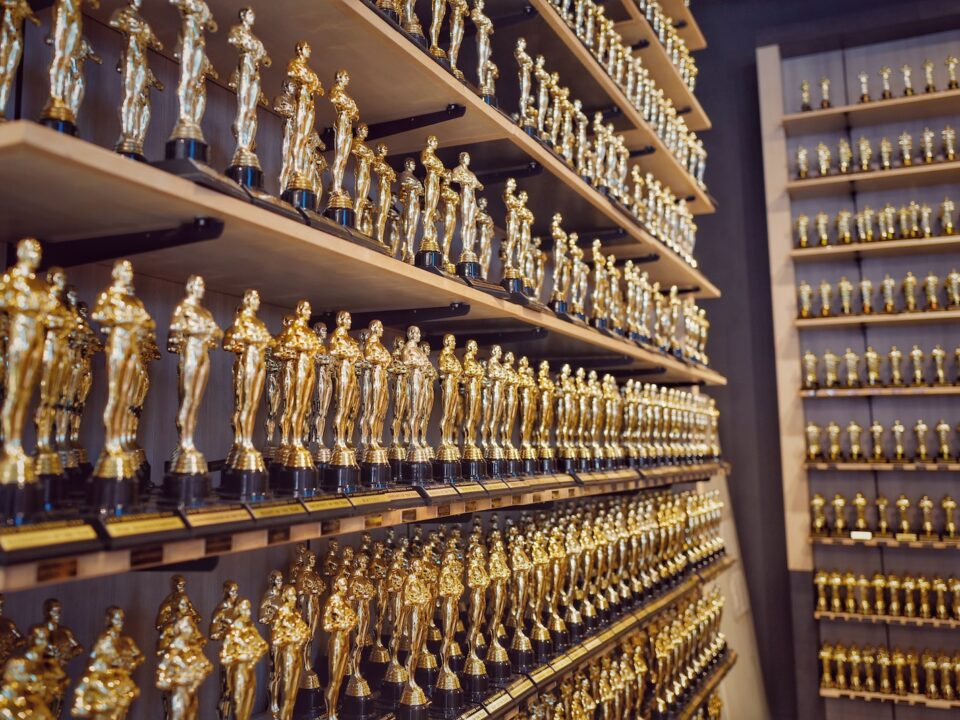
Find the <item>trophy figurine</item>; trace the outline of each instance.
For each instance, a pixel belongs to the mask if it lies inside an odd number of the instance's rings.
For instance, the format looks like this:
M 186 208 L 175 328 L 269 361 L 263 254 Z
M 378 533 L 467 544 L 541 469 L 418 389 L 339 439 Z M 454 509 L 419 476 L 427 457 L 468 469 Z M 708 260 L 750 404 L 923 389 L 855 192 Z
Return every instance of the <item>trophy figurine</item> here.
M 463 71 L 457 67 L 459 54 L 465 31 L 465 19 L 470 12 L 467 0 L 448 0 L 450 5 L 450 16 L 449 25 L 450 41 L 448 55 L 449 64 L 452 72 L 462 82 L 465 78 Z
M 125 619 L 124 611 L 117 607 L 109 607 L 106 612 L 106 627 L 94 643 L 88 664 L 74 691 L 71 712 L 73 717 L 103 720 L 107 718 L 125 720 L 132 704 L 141 693 L 132 677 L 133 672 L 145 659 L 133 640 L 123 632 Z
M 482 419 L 482 408 L 481 401 L 485 379 L 485 369 L 482 363 L 477 360 L 478 346 L 477 342 L 471 339 L 466 343 L 465 352 L 462 362 L 460 380 L 462 385 L 463 451 L 460 463 L 463 477 L 468 480 L 477 480 L 487 477 L 486 466 L 483 453 L 476 443 L 477 431 Z
M 203 502 L 210 495 L 211 481 L 205 457 L 195 446 L 194 435 L 201 402 L 208 382 L 210 367 L 209 351 L 218 345 L 223 335 L 209 311 L 201 305 L 205 290 L 204 278 L 193 274 L 187 280 L 185 298 L 175 307 L 169 329 L 167 351 L 178 355 L 178 393 L 180 404 L 177 416 L 178 443 L 163 481 L 164 497 L 181 505 L 191 505 Z
M 355 489 L 359 482 L 360 471 L 352 441 L 360 400 L 357 378 L 357 366 L 364 356 L 359 344 L 348 335 L 353 320 L 347 311 L 339 311 L 336 318 L 336 328 L 330 337 L 327 350 L 332 362 L 334 381 L 334 413 L 333 422 L 334 442 L 332 455 L 325 470 L 322 484 L 324 489 L 339 492 L 349 492 Z
M 386 159 L 388 151 L 387 144 L 379 143 L 376 147 L 372 162 L 372 168 L 377 177 L 377 204 L 374 225 L 374 236 L 377 242 L 386 247 L 390 247 L 388 240 L 387 227 L 391 212 L 393 208 L 393 196 L 391 190 L 392 184 L 397 178 L 396 172 L 392 169 Z M 396 254 L 391 251 L 391 255 Z
M 422 720 L 426 715 L 429 699 L 415 678 L 415 671 L 426 648 L 426 635 L 430 620 L 434 597 L 426 578 L 426 570 L 423 559 L 415 558 L 411 563 L 400 593 L 401 603 L 401 612 L 397 626 L 397 634 L 407 631 L 409 640 L 409 649 L 405 664 L 406 680 L 397 707 L 396 714 L 397 720 Z
M 125 46 L 119 62 L 122 80 L 123 96 L 119 111 L 121 129 L 120 136 L 115 146 L 115 152 L 138 161 L 145 162 L 144 143 L 151 116 L 150 92 L 152 88 L 162 91 L 165 87 L 156 78 L 149 66 L 149 50 L 161 51 L 162 44 L 139 12 L 143 0 L 129 0 L 128 5 L 115 11 L 110 19 L 110 26 L 120 31 L 125 37 Z
M 524 629 L 524 619 L 529 593 L 529 582 L 533 564 L 525 549 L 525 540 L 515 526 L 508 530 L 510 568 L 514 585 L 512 594 L 511 613 L 513 617 L 513 634 L 508 652 L 512 671 L 517 674 L 525 673 L 532 669 L 534 661 L 534 653 L 532 644 Z
M 350 656 L 350 634 L 356 626 L 358 618 L 348 599 L 348 575 L 342 572 L 335 579 L 323 613 L 323 630 L 329 635 L 327 651 L 329 670 L 328 682 L 324 692 L 326 711 L 326 717 L 330 720 L 336 720 L 341 688 Z
M 303 668 L 303 648 L 309 638 L 309 629 L 297 606 L 298 594 L 294 585 L 282 585 L 282 574 L 278 573 L 280 589 L 274 591 L 277 596 L 261 603 L 261 624 L 269 625 L 271 630 L 270 643 L 271 647 L 270 698 L 272 716 L 281 720 L 292 720 Z
M 88 485 L 88 499 L 93 508 L 113 512 L 127 510 L 139 502 L 139 484 L 136 480 L 138 467 L 127 446 L 131 408 L 138 407 L 137 397 L 145 372 L 142 364 L 144 350 L 153 343 L 154 322 L 134 293 L 132 264 L 126 260 L 118 260 L 113 267 L 111 284 L 99 295 L 90 318 L 99 323 L 106 336 L 105 350 L 108 392 L 103 414 L 104 434 L 104 445 Z
M 493 89 L 493 83 L 490 75 L 495 67 L 492 62 L 492 52 L 491 37 L 494 33 L 494 26 L 492 20 L 484 13 L 485 5 L 484 0 L 475 0 L 470 16 L 475 28 L 477 51 L 477 84 L 481 91 L 482 99 L 488 104 L 496 106 L 496 98 Z
M 400 478 L 403 483 L 422 485 L 432 480 L 432 470 L 430 450 L 425 441 L 426 429 L 432 407 L 429 400 L 432 396 L 432 365 L 420 342 L 421 336 L 419 328 L 411 325 L 407 330 L 406 339 L 402 350 L 401 359 L 407 370 L 406 380 L 407 386 L 406 436 L 408 443 L 400 469 Z
M 368 328 L 368 336 L 362 347 L 364 371 L 361 377 L 362 412 L 361 417 L 361 441 L 359 453 L 360 469 L 360 481 L 365 488 L 384 489 L 391 480 L 392 472 L 389 464 L 387 450 L 381 444 L 389 397 L 389 368 L 393 361 L 391 354 L 382 344 L 383 324 L 378 320 L 372 320 Z
M 459 164 L 450 172 L 450 181 L 459 185 L 461 198 L 460 205 L 461 235 L 462 250 L 456 269 L 458 275 L 469 280 L 475 280 L 480 278 L 481 268 L 475 249 L 478 225 L 477 224 L 478 210 L 476 192 L 485 189 L 470 168 L 470 154 L 462 151 L 459 156 Z
M 545 360 L 540 362 L 536 381 L 538 409 L 536 413 L 539 417 L 538 425 L 536 433 L 536 442 L 539 465 L 539 471 L 545 474 L 554 474 L 557 470 L 556 461 L 553 443 L 551 441 L 551 433 L 554 422 L 554 407 L 557 396 L 557 388 L 550 376 L 549 362 Z
M 466 554 L 466 582 L 469 589 L 467 642 L 467 652 L 462 673 L 462 682 L 467 701 L 473 703 L 480 702 L 488 692 L 489 680 L 484 663 L 480 656 L 480 648 L 484 645 L 482 624 L 486 614 L 486 593 L 491 580 L 487 569 L 486 552 L 479 533 L 471 537 Z
M 28 20 L 36 26 L 40 26 L 40 21 L 33 12 L 27 0 L 9 0 L 0 7 L 0 123 L 6 119 L 5 111 L 24 49 L 24 22 Z
M 249 599 L 242 599 L 237 602 L 226 628 L 220 653 L 220 662 L 225 671 L 226 685 L 230 692 L 231 709 L 236 720 L 251 720 L 256 691 L 256 665 L 266 653 L 269 647 L 256 628 L 252 620 L 252 609 Z
M 359 123 L 355 128 L 350 152 L 355 161 L 355 188 L 353 201 L 354 219 L 354 227 L 368 236 L 372 234 L 372 223 L 367 222 L 371 217 L 371 202 L 369 198 L 369 194 L 371 183 L 371 172 L 375 156 L 373 152 L 365 141 L 369 133 L 369 127 L 364 123 Z
M 334 158 L 331 168 L 331 181 L 325 215 L 345 226 L 355 226 L 355 216 L 350 195 L 343 183 L 346 166 L 353 147 L 353 123 L 359 119 L 359 112 L 355 101 L 347 92 L 350 78 L 346 70 L 337 70 L 335 81 L 328 94 L 328 98 L 336 113 L 336 120 L 334 126 Z
M 275 343 L 266 326 L 257 316 L 260 305 L 260 296 L 256 290 L 247 289 L 235 316 L 234 323 L 224 334 L 223 349 L 236 355 L 233 367 L 234 409 L 233 417 L 234 441 L 221 471 L 220 494 L 246 501 L 263 499 L 268 489 L 266 468 L 261 454 L 253 445 L 253 435 L 258 407 L 263 393 L 266 375 L 266 356 Z
M 312 495 L 317 489 L 317 471 L 310 451 L 304 444 L 304 435 L 307 430 L 306 420 L 313 396 L 316 379 L 316 356 L 322 348 L 322 342 L 309 326 L 311 311 L 310 303 L 304 300 L 298 303 L 294 315 L 284 318 L 284 326 L 278 336 L 272 354 L 284 364 L 283 374 L 285 387 L 283 409 L 280 420 L 281 443 L 270 467 L 271 484 L 275 490 L 296 496 Z
M 511 670 L 510 656 L 500 643 L 501 634 L 503 630 L 502 625 L 510 592 L 508 585 L 512 575 L 505 547 L 499 531 L 493 531 L 490 540 L 488 573 L 491 588 L 490 599 L 492 609 L 487 630 L 490 639 L 485 658 L 486 672 L 493 684 L 503 686 L 509 678 Z
M 199 720 L 199 703 L 198 694 L 200 687 L 213 668 L 212 664 L 203 654 L 203 646 L 206 642 L 191 615 L 182 615 L 172 620 L 163 630 L 158 653 L 160 657 L 156 673 L 156 687 L 165 693 L 166 712 L 169 720 Z
M 295 56 L 287 65 L 284 93 L 275 102 L 276 109 L 286 118 L 282 156 L 282 168 L 280 178 L 281 198 L 301 211 L 308 213 L 315 212 L 319 201 L 317 187 L 319 183 L 316 162 L 316 151 L 321 145 L 315 129 L 315 97 L 324 95 L 324 91 L 318 76 L 307 64 L 312 52 L 308 43 L 302 41 L 296 44 Z
M 47 41 L 54 48 L 48 72 L 49 80 L 49 95 L 40 117 L 41 124 L 63 133 L 77 135 L 76 121 L 85 91 L 83 68 L 88 59 L 100 64 L 102 60 L 95 54 L 83 34 L 83 0 L 57 0 L 53 11 L 52 28 Z M 22 29 L 22 19 L 33 15 L 18 10 L 8 11 L 5 3 L 4 20 L 16 21 L 19 17 Z M 99 8 L 99 0 L 86 0 L 93 9 Z M 17 55 L 17 42 L 10 44 L 10 49 Z M 3 34 L 8 36 L 9 30 L 4 26 Z M 13 74 L 13 70 L 4 67 L 4 71 Z
M 442 398 L 440 428 L 440 444 L 437 450 L 435 476 L 444 482 L 451 483 L 459 481 L 462 477 L 460 464 L 461 454 L 456 442 L 458 419 L 461 414 L 459 407 L 460 401 L 459 389 L 463 368 L 455 353 L 456 341 L 455 336 L 449 333 L 444 335 L 438 359 L 438 366 Z
M 436 136 L 429 135 L 425 147 L 420 156 L 420 160 L 426 172 L 424 183 L 422 218 L 423 233 L 419 250 L 414 258 L 415 266 L 436 271 L 443 267 L 443 258 L 438 239 L 436 223 L 437 210 L 441 194 L 441 180 L 448 174 L 442 162 L 436 154 L 439 142 Z

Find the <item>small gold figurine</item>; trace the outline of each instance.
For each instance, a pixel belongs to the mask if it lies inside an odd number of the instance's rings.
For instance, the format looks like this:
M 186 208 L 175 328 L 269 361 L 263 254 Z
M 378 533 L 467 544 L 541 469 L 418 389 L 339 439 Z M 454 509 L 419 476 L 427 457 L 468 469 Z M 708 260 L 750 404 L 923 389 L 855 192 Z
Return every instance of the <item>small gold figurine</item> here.
M 327 212 L 342 224 L 354 224 L 351 216 L 351 199 L 349 193 L 342 185 L 347 162 L 353 145 L 352 124 L 359 119 L 359 111 L 355 100 L 346 92 L 351 78 L 346 70 L 340 69 L 335 76 L 335 81 L 328 94 L 328 98 L 336 113 L 336 120 L 334 126 L 334 158 L 331 168 L 331 182 L 328 197 Z
M 893 96 L 890 83 L 890 79 L 892 74 L 892 68 L 885 66 L 879 70 L 878 74 L 880 75 L 882 84 L 882 93 L 881 95 L 882 99 L 891 99 Z
M 951 90 L 960 88 L 960 83 L 957 78 L 956 69 L 960 61 L 954 56 L 951 55 L 946 58 L 944 63 L 947 69 L 949 79 L 947 89 Z
M 206 641 L 199 632 L 192 618 L 188 615 L 179 617 L 163 630 L 167 639 L 161 651 L 156 673 L 156 688 L 168 694 L 167 708 L 169 720 L 198 720 L 199 716 L 198 692 L 201 684 L 212 671 L 212 664 L 203 654 L 203 646 Z
M 820 80 L 821 101 L 820 106 L 821 109 L 826 109 L 831 107 L 830 94 L 830 79 L 824 76 Z
M 125 720 L 132 704 L 141 693 L 132 677 L 133 672 L 143 662 L 144 657 L 132 639 L 123 633 L 125 618 L 124 611 L 117 607 L 109 607 L 106 612 L 106 626 L 93 645 L 87 667 L 74 690 L 71 716 L 96 720 Z
M 869 92 L 869 73 L 862 71 L 857 75 L 860 86 L 860 95 L 859 102 L 862 103 L 870 102 L 871 98 Z
M 480 265 L 474 249 L 476 239 L 478 210 L 476 192 L 485 189 L 475 174 L 469 169 L 470 161 L 470 155 L 462 151 L 459 156 L 459 164 L 451 171 L 450 178 L 451 182 L 459 185 L 461 197 L 460 201 L 461 253 L 457 267 L 458 272 L 468 277 L 478 277 L 480 272 Z
M 392 185 L 398 176 L 386 160 L 388 151 L 387 144 L 379 143 L 376 147 L 372 163 L 372 168 L 378 179 L 377 203 L 374 225 L 374 238 L 384 246 L 388 246 L 387 225 L 393 204 Z
M 168 153 L 173 145 L 194 143 L 206 147 L 201 124 L 206 106 L 206 77 L 215 79 L 219 76 L 206 55 L 206 32 L 216 32 L 218 27 L 207 4 L 202 0 L 169 0 L 180 13 L 179 51 L 180 69 L 178 84 L 178 118 L 168 144 Z
M 62 605 L 57 599 L 48 599 L 43 604 L 44 621 L 39 627 L 44 629 L 47 634 L 47 643 L 43 653 L 48 668 L 45 672 L 47 688 L 45 700 L 53 717 L 58 719 L 61 715 L 65 695 L 69 681 L 65 671 L 71 660 L 81 654 L 84 648 L 76 639 L 72 631 L 61 623 L 62 617 Z
M 256 693 L 256 665 L 266 653 L 269 646 L 259 633 L 253 623 L 251 603 L 248 599 L 241 599 L 237 603 L 227 625 L 219 657 L 226 674 L 226 688 L 230 691 L 231 709 L 236 720 L 250 720 Z
M 812 109 L 810 92 L 810 83 L 806 79 L 800 82 L 800 96 L 801 100 L 800 105 L 801 111 L 809 111 Z
M 86 60 L 92 60 L 98 64 L 103 62 L 93 51 L 83 34 L 83 0 L 57 0 L 53 12 L 52 27 L 48 42 L 54 49 L 48 72 L 49 78 L 49 95 L 41 115 L 41 122 L 61 132 L 76 134 L 77 115 L 85 92 L 83 69 Z M 86 0 L 93 9 L 99 8 L 99 0 Z M 25 14 L 21 12 L 3 18 L 12 21 Z M 5 27 L 4 36 L 9 33 Z
M 40 21 L 33 12 L 27 0 L 8 0 L 0 6 L 0 122 L 5 121 L 5 110 L 24 49 L 24 38 L 23 27 L 26 19 L 36 26 L 40 26 Z
M 297 43 L 294 58 L 288 63 L 284 85 L 285 93 L 277 99 L 275 106 L 282 116 L 286 117 L 282 155 L 282 166 L 279 183 L 283 199 L 300 208 L 315 210 L 318 200 L 316 189 L 317 171 L 312 143 L 315 134 L 315 97 L 324 95 L 324 90 L 318 76 L 307 64 L 312 52 L 309 44 L 302 41 Z

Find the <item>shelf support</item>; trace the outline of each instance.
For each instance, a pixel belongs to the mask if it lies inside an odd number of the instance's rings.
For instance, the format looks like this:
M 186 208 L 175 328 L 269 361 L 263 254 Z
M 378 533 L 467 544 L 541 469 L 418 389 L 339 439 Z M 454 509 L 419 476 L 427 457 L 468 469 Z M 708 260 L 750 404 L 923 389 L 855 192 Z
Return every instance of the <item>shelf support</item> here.
M 374 319 L 379 319 L 385 327 L 398 328 L 404 328 L 410 325 L 426 322 L 466 316 L 470 311 L 470 305 L 466 303 L 457 301 L 446 306 L 393 310 L 370 311 L 351 313 L 354 329 L 365 327 Z M 311 318 L 311 325 L 322 321 L 329 329 L 335 326 L 337 312 L 333 311 L 315 314 Z
M 646 39 L 642 39 L 631 46 L 631 50 L 641 50 L 645 49 L 650 46 L 650 41 Z
M 693 285 L 689 286 L 678 286 L 678 294 L 682 295 L 694 293 L 699 292 L 701 289 L 699 285 Z
M 473 330 L 450 328 L 451 332 L 455 330 L 458 336 L 465 342 L 470 339 L 475 339 L 482 347 L 488 347 L 493 344 L 506 345 L 516 343 L 545 340 L 548 336 L 550 331 L 541 327 L 533 327 L 529 328 L 521 328 L 494 330 Z M 439 329 L 429 328 L 429 334 L 424 333 L 423 339 L 430 343 L 431 347 L 439 347 L 445 332 L 439 332 Z
M 531 161 L 522 165 L 485 171 L 477 173 L 478 178 L 484 185 L 504 182 L 509 178 L 522 179 L 536 176 L 542 173 L 543 167 L 538 161 Z
M 689 114 L 692 110 L 693 109 L 689 106 L 685 106 L 685 107 L 680 108 L 676 111 L 678 115 L 682 115 Z
M 67 241 L 43 243 L 43 267 L 57 266 L 68 267 L 111 260 L 126 256 L 156 251 L 215 239 L 221 236 L 224 228 L 223 220 L 207 217 L 198 217 L 172 228 L 125 233 L 107 236 L 81 238 Z M 8 244 L 8 264 L 12 264 L 9 255 L 16 252 L 13 244 Z
M 431 126 L 463 117 L 466 111 L 465 105 L 450 103 L 443 110 L 372 124 L 368 128 L 368 142 L 406 132 Z M 321 139 L 329 148 L 332 144 L 334 139 L 334 132 L 332 127 L 328 127 L 321 134 Z
M 654 154 L 657 150 L 652 146 L 649 145 L 630 151 L 630 158 L 638 157 L 642 157 Z
M 616 105 L 610 105 L 590 109 L 583 112 L 590 118 L 598 112 L 602 114 L 604 121 L 608 121 L 621 116 L 623 114 L 621 108 Z
M 588 247 L 594 239 L 599 239 L 604 242 L 608 241 L 624 239 L 627 235 L 626 229 L 619 227 L 617 228 L 607 228 L 596 230 L 578 230 L 568 232 L 568 235 L 573 232 L 577 233 L 579 237 L 577 245 L 583 247 Z M 541 249 L 546 250 L 552 249 L 553 245 L 553 241 L 551 237 L 541 237 Z
M 532 5 L 524 5 L 518 12 L 510 13 L 492 18 L 493 25 L 498 31 L 510 26 L 522 23 L 540 16 L 538 12 Z M 471 23 L 464 33 L 464 37 L 473 37 L 476 33 L 476 27 Z
M 597 356 L 571 357 L 549 357 L 540 359 L 550 362 L 551 366 L 558 366 L 566 363 L 571 365 L 571 367 L 582 367 L 585 369 L 599 369 L 620 367 L 632 364 L 636 359 L 625 355 L 599 355 Z M 619 371 L 622 372 L 642 372 L 640 371 Z M 614 375 L 616 371 L 610 371 Z
M 653 252 L 646 255 L 630 258 L 618 259 L 616 264 L 620 266 L 624 265 L 628 260 L 633 262 L 634 266 L 652 263 L 659 261 L 660 257 L 661 257 L 659 253 Z

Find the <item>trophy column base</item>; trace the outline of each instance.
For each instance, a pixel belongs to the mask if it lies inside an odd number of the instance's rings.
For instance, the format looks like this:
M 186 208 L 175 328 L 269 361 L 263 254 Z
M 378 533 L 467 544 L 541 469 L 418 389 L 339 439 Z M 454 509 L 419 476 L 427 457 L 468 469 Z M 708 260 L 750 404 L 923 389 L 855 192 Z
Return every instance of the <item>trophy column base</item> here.
M 345 693 L 343 697 L 341 708 L 341 716 L 347 720 L 372 720 L 380 716 L 380 712 L 375 707 L 375 703 L 373 695 L 367 695 L 357 696 Z
M 384 678 L 380 685 L 380 693 L 379 700 L 380 704 L 388 708 L 396 708 L 406 686 L 406 681 L 394 681 Z
M 562 653 L 569 647 L 571 640 L 570 631 L 565 628 L 561 630 L 550 630 L 550 636 L 554 651 L 557 653 Z
M 28 520 L 42 508 L 43 498 L 43 492 L 40 484 L 36 482 L 12 483 L 0 485 L 0 522 L 9 525 L 19 525 Z
M 578 468 L 577 467 L 577 461 L 575 458 L 566 458 L 560 458 L 560 467 L 562 472 L 568 474 L 575 472 Z
M 507 461 L 507 470 L 506 474 L 510 477 L 516 477 L 520 475 L 522 470 L 522 461 L 518 459 L 511 459 Z
M 560 299 L 552 299 L 547 303 L 548 308 L 556 314 L 561 317 L 567 314 L 568 306 L 567 301 Z
M 137 162 L 145 163 L 147 162 L 146 158 L 144 154 L 140 152 L 127 150 L 116 150 L 117 154 Z
M 488 659 L 485 662 L 486 669 L 489 682 L 496 686 L 501 687 L 507 683 L 511 676 L 511 664 L 507 661 L 497 661 Z
M 486 461 L 489 476 L 495 478 L 500 478 L 509 474 L 509 461 L 505 459 L 490 459 Z
M 535 459 L 524 459 L 522 462 L 522 474 L 527 475 L 532 475 L 539 474 L 540 470 L 539 462 Z
M 389 463 L 365 464 L 362 463 L 360 467 L 360 483 L 366 488 L 380 490 L 387 489 L 393 478 L 393 471 Z
M 316 195 L 312 190 L 300 188 L 289 188 L 282 193 L 281 199 L 298 209 L 312 212 L 316 211 L 317 200 Z
M 435 481 L 441 482 L 449 484 L 454 484 L 462 480 L 461 461 L 456 460 L 446 461 L 437 460 L 433 462 L 433 477 Z
M 463 459 L 461 462 L 461 471 L 464 479 L 470 481 L 482 480 L 487 477 L 486 462 L 482 459 Z
M 262 189 L 264 185 L 264 174 L 261 168 L 248 165 L 232 165 L 226 169 L 225 175 L 243 187 L 248 188 Z
M 543 664 L 547 662 L 549 658 L 553 653 L 553 644 L 550 638 L 548 637 L 542 639 L 532 639 L 531 642 L 533 649 L 533 656 L 536 664 Z
M 47 117 L 39 119 L 39 124 L 61 133 L 76 137 L 78 134 L 77 125 L 71 121 Z
M 531 671 L 534 666 L 535 660 L 534 650 L 530 649 L 523 649 L 519 650 L 511 648 L 507 650 L 510 658 L 510 668 L 514 674 L 525 674 Z
M 422 269 L 435 269 L 442 270 L 444 266 L 442 252 L 434 250 L 421 250 L 415 254 L 414 262 L 415 266 Z
M 356 465 L 334 465 L 330 464 L 325 467 L 322 473 L 321 489 L 328 492 L 348 493 L 357 489 L 360 481 L 360 468 Z
M 395 714 L 396 720 L 428 720 L 429 714 L 428 712 L 429 704 L 421 705 L 398 705 Z
M 429 461 L 417 462 L 402 461 L 400 465 L 400 482 L 405 484 L 418 485 L 422 485 L 431 482 L 433 478 L 433 470 L 432 465 Z
M 461 678 L 461 681 L 467 702 L 474 703 L 480 703 L 486 696 L 489 692 L 490 680 L 486 674 L 472 674 L 464 673 Z
M 521 278 L 505 278 L 501 281 L 501 285 L 509 294 L 523 294 L 523 282 Z
M 464 706 L 465 698 L 465 694 L 462 688 L 434 688 L 430 710 L 431 715 L 442 718 L 445 720 L 455 720 L 460 714 Z
M 552 458 L 540 458 L 539 463 L 539 472 L 546 475 L 552 475 L 557 473 L 557 466 L 556 459 L 551 457 Z
M 275 492 L 296 497 L 312 496 L 317 491 L 317 471 L 313 468 L 294 468 L 281 465 L 272 464 L 269 471 L 271 485 Z
M 100 477 L 93 475 L 87 483 L 87 502 L 93 509 L 110 514 L 119 514 L 132 509 L 139 503 L 140 485 L 137 478 L 114 478 Z
M 481 98 L 483 102 L 495 108 L 499 108 L 497 99 L 495 95 L 483 94 Z
M 325 700 L 324 693 L 322 688 L 301 688 L 298 692 L 294 707 L 293 720 L 312 720 L 322 715 L 325 711 Z
M 202 504 L 210 497 L 212 484 L 210 473 L 195 474 L 167 473 L 164 477 L 161 490 L 162 498 L 165 502 L 173 503 L 179 506 L 190 506 Z
M 328 207 L 323 213 L 324 216 L 343 226 L 351 227 L 355 227 L 355 211 L 351 208 L 346 208 Z
M 174 138 L 167 141 L 165 148 L 165 159 L 170 160 L 191 160 L 207 164 L 209 163 L 209 146 L 203 141 L 192 138 Z
M 268 473 L 263 470 L 242 470 L 234 468 L 224 468 L 221 472 L 221 479 L 218 488 L 218 494 L 226 498 L 234 499 L 244 502 L 254 502 L 264 500 L 269 490 Z
M 37 479 L 41 494 L 42 508 L 46 511 L 50 511 L 61 507 L 65 499 L 68 480 L 67 474 L 40 474 Z
M 479 262 L 473 261 L 466 261 L 464 262 L 459 262 L 456 266 L 456 273 L 462 278 L 469 280 L 476 280 L 481 278 L 481 267 Z
M 431 667 L 425 667 L 419 665 L 415 670 L 414 677 L 415 682 L 431 697 L 439 674 L 439 667 L 435 665 Z

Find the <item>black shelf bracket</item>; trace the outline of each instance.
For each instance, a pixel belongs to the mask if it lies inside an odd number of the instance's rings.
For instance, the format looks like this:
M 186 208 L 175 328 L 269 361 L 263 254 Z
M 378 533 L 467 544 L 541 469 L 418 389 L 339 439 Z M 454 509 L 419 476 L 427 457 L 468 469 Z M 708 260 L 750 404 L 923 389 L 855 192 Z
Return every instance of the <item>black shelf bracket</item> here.
M 640 50 L 645 49 L 650 46 L 650 41 L 646 39 L 642 39 L 631 46 L 631 50 Z
M 628 258 L 624 259 L 624 263 L 628 260 L 632 260 L 634 266 L 657 262 L 661 257 L 659 253 L 653 252 L 646 255 L 640 256 L 633 258 Z M 618 266 L 620 263 L 618 260 Z
M 600 369 L 621 367 L 632 364 L 636 359 L 625 355 L 598 355 L 596 356 L 563 357 L 543 358 L 540 359 L 547 360 L 551 364 L 551 368 L 556 369 L 565 363 L 574 368 L 581 367 L 585 369 Z
M 370 311 L 351 313 L 353 329 L 359 329 L 365 327 L 374 319 L 379 319 L 385 327 L 401 328 L 420 323 L 466 316 L 470 311 L 470 305 L 466 303 L 457 301 L 445 306 L 394 310 Z M 323 322 L 331 329 L 335 326 L 337 311 L 314 314 L 311 318 L 311 324 Z
M 549 331 L 541 327 L 524 328 L 502 329 L 498 330 L 468 329 L 455 329 L 458 337 L 464 345 L 470 339 L 476 340 L 481 347 L 488 347 L 493 344 L 507 345 L 517 343 L 545 340 L 549 336 Z M 429 342 L 432 348 L 438 348 L 445 333 L 430 327 L 430 333 L 423 336 L 425 341 Z
M 442 110 L 368 125 L 368 135 L 367 140 L 371 142 L 383 138 L 457 119 L 465 115 L 466 109 L 464 105 L 451 103 Z M 327 127 L 320 135 L 321 139 L 329 149 L 332 145 L 334 138 L 334 132 L 332 127 Z
M 685 106 L 685 107 L 680 108 L 676 111 L 678 115 L 682 115 L 689 114 L 692 110 L 693 109 L 689 106 Z
M 207 217 L 197 217 L 176 227 L 154 230 L 132 232 L 106 236 L 80 238 L 67 241 L 43 243 L 43 267 L 57 266 L 68 267 L 97 262 L 102 262 L 133 255 L 161 250 L 215 239 L 221 236 L 224 229 L 223 220 Z M 16 250 L 13 244 L 8 244 L 8 255 Z
M 701 381 L 685 381 L 665 382 L 657 383 L 662 387 L 694 387 L 692 386 L 701 387 L 706 385 L 705 381 L 699 380 Z
M 631 158 L 647 156 L 656 153 L 656 148 L 652 146 L 648 145 L 631 151 L 629 154 Z
M 688 24 L 686 20 L 680 19 L 682 20 L 676 20 L 673 24 L 674 28 L 679 30 L 686 28 Z
M 591 119 L 598 111 L 602 114 L 604 121 L 608 121 L 621 116 L 623 113 L 621 108 L 616 105 L 608 105 L 590 109 L 583 112 Z
M 531 161 L 522 165 L 499 169 L 485 171 L 477 173 L 478 178 L 483 185 L 494 184 L 504 182 L 509 178 L 522 179 L 536 176 L 542 173 L 543 169 L 542 165 L 536 161 Z
M 493 25 L 498 31 L 510 26 L 522 23 L 540 16 L 538 12 L 532 5 L 524 5 L 518 12 L 508 13 L 497 17 L 491 18 Z M 476 33 L 476 27 L 471 23 L 464 33 L 464 37 L 473 37 Z
M 686 286 L 678 287 L 678 294 L 682 295 L 696 293 L 700 291 L 701 289 L 699 285 L 693 285 L 691 286 Z

